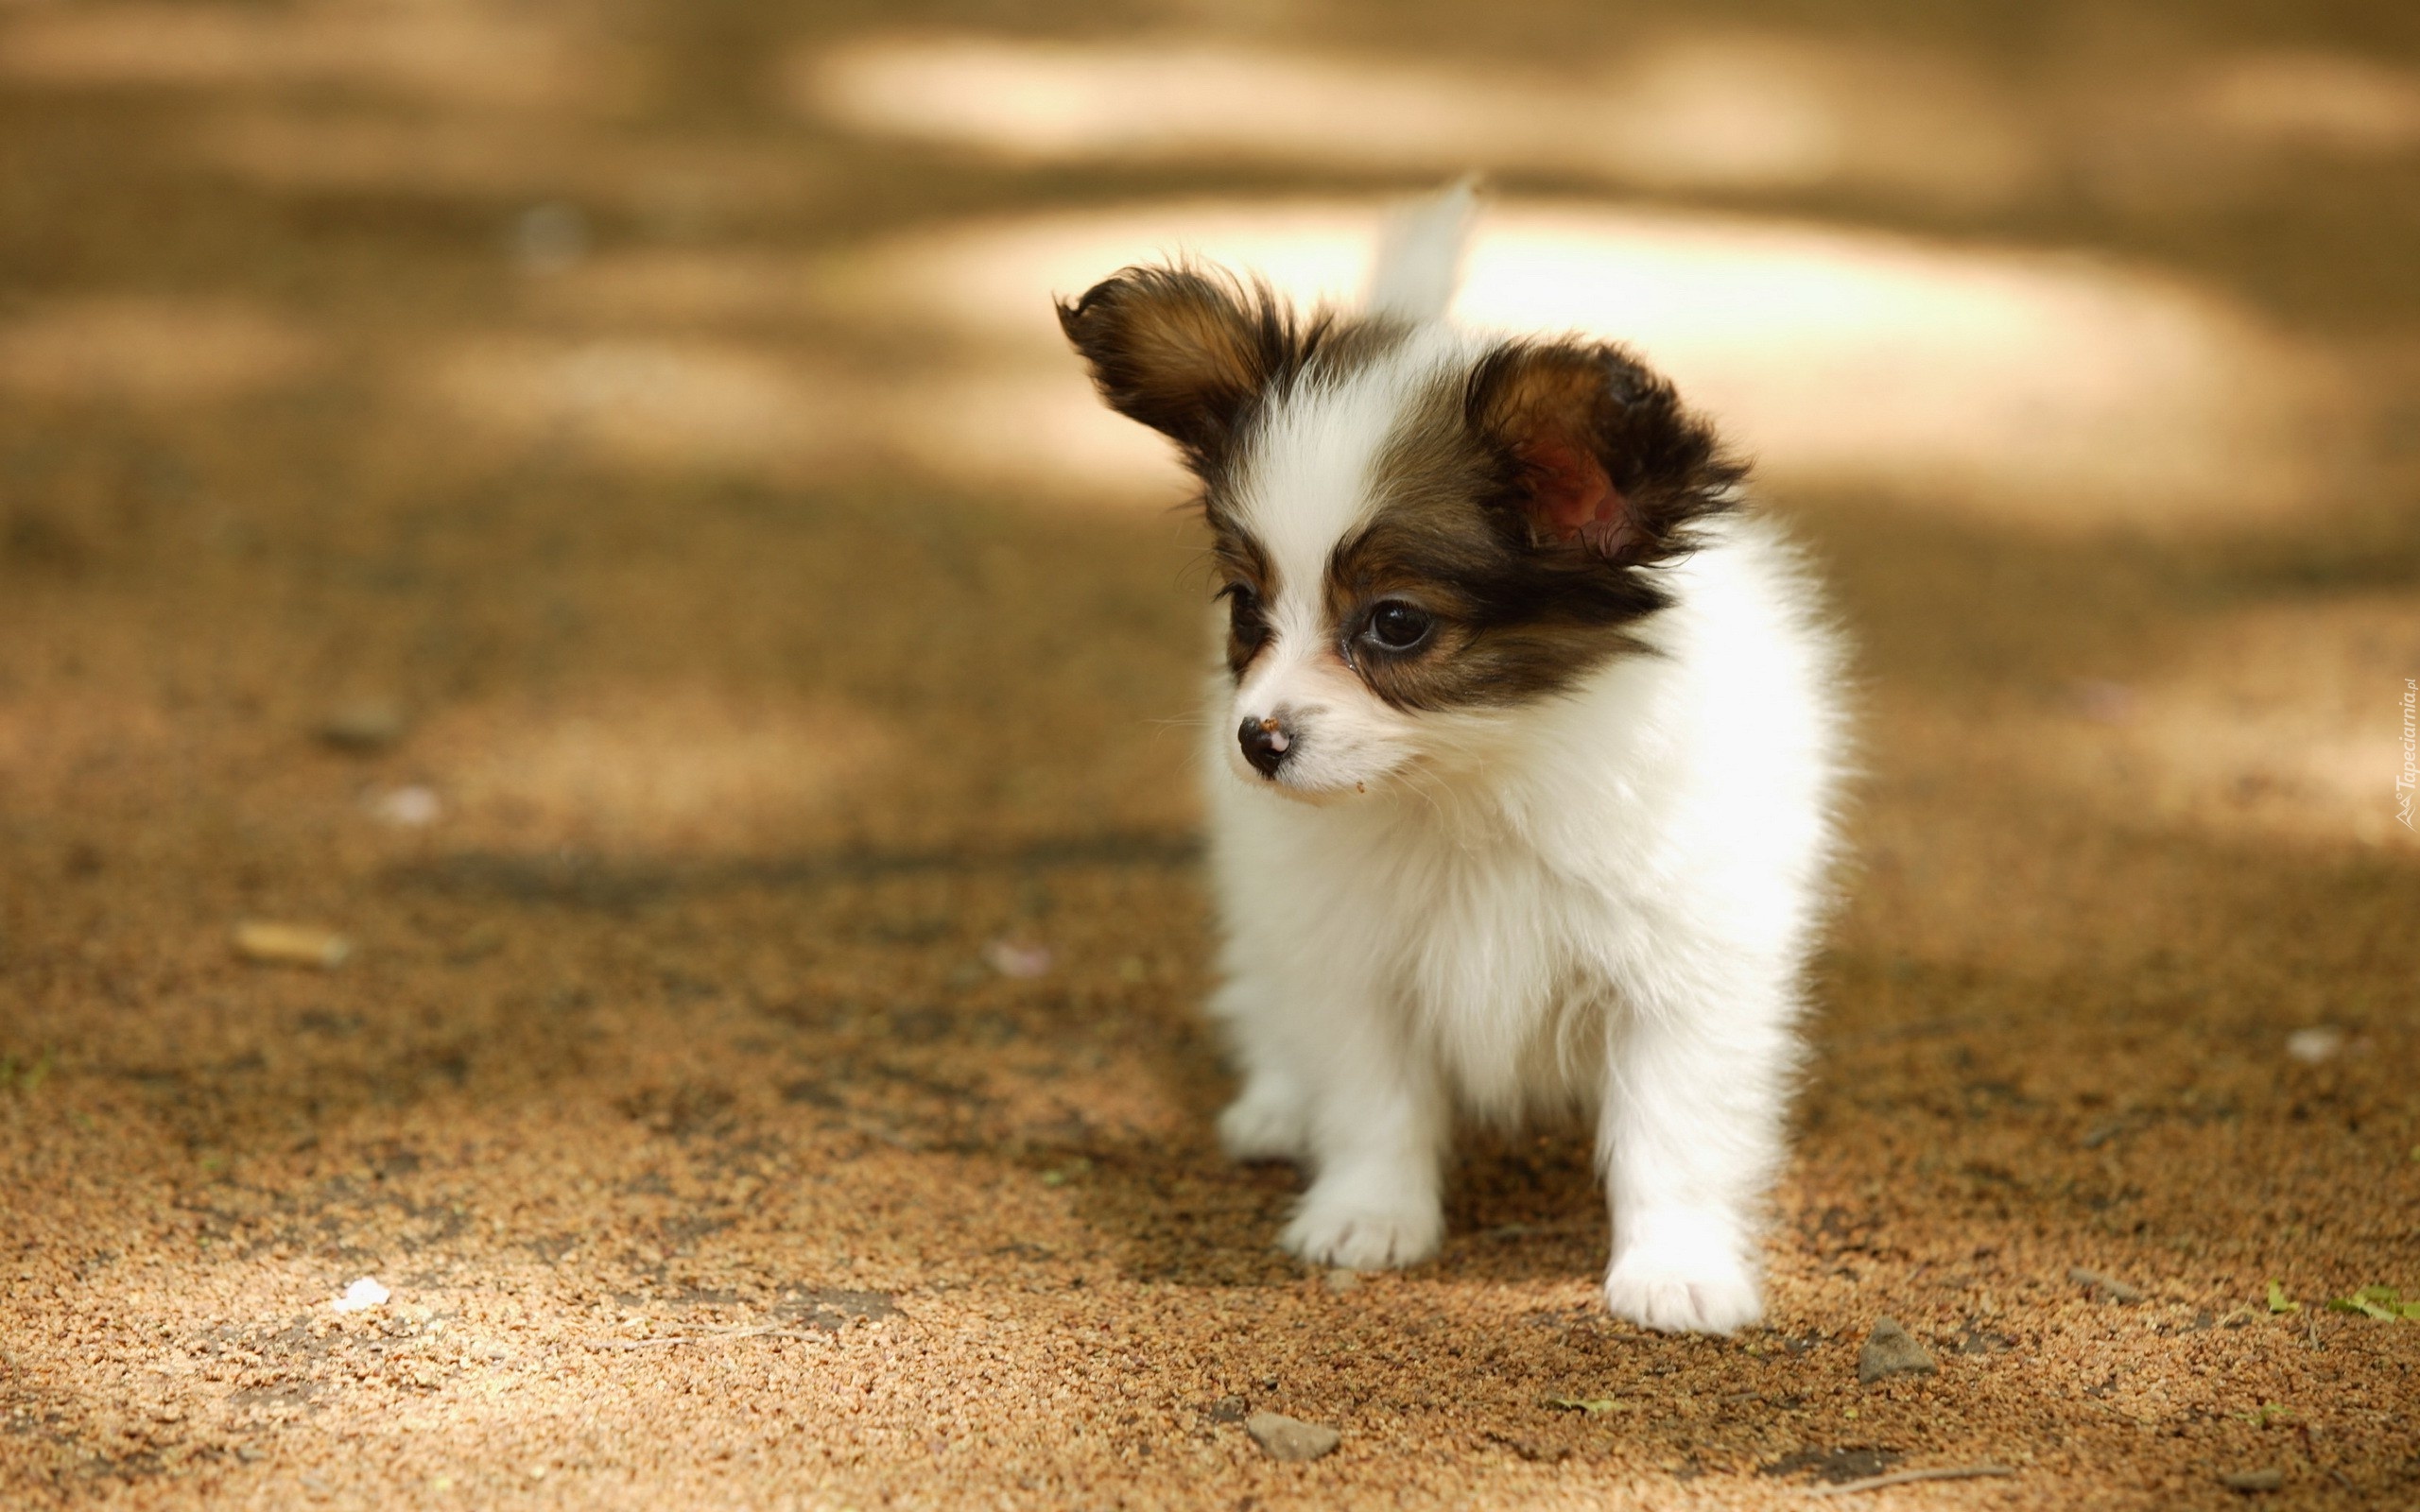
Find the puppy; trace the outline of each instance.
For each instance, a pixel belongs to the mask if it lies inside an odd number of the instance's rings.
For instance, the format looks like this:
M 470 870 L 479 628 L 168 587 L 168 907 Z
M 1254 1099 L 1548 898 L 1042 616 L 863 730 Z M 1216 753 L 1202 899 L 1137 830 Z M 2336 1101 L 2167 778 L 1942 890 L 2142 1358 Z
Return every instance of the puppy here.
M 1219 1126 L 1234 1158 L 1299 1161 L 1312 1178 L 1280 1242 L 1308 1263 L 1365 1269 L 1409 1265 L 1442 1243 L 1441 1168 L 1457 1114 L 1494 1122 L 1573 1108 L 1593 1116 L 1614 1233 L 1605 1297 L 1614 1314 L 1653 1329 L 1725 1333 L 1761 1318 L 1755 1217 L 1780 1159 L 1806 962 L 1824 909 L 1841 746 L 1841 658 L 1797 555 L 1742 498 L 1743 467 L 1664 381 L 1618 345 L 1590 338 L 1482 335 L 1445 321 L 1473 204 L 1465 186 L 1402 219 L 1379 256 L 1365 311 L 1296 314 L 1262 287 L 1186 264 L 1128 268 L 1059 308 L 1063 326 L 1111 407 L 1172 438 L 1196 477 L 1213 540 L 1223 656 L 1209 689 L 1208 806 L 1224 981 L 1209 1006 L 1230 1035 L 1244 1086 Z

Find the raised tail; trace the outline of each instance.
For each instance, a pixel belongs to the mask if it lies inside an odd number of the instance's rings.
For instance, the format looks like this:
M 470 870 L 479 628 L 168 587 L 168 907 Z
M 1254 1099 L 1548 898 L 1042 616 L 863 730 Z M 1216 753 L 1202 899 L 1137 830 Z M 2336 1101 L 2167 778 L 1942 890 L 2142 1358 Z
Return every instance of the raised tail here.
M 1404 207 L 1391 216 L 1373 265 L 1365 305 L 1368 312 L 1418 324 L 1443 318 L 1459 286 L 1463 259 L 1477 210 L 1478 177 L 1471 174 L 1435 196 Z

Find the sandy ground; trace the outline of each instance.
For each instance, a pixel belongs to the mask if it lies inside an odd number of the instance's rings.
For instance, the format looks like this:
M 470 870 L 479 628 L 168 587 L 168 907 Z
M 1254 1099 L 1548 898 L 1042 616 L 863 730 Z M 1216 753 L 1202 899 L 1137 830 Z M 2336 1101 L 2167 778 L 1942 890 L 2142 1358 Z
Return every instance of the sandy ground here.
M 1060 113 L 1046 131 L 833 70 L 906 25 L 897 10 L 447 5 L 121 8 L 14 3 L 0 23 L 0 1505 L 727 1507 L 1780 1507 L 1873 1473 L 1995 1464 L 2012 1474 L 1875 1490 L 1857 1505 L 2016 1508 L 2420 1505 L 2420 1325 L 2325 1307 L 2368 1285 L 2420 1298 L 2420 848 L 2394 816 L 2404 690 L 2419 673 L 2420 39 L 2407 9 L 1742 7 L 1607 21 L 1560 7 L 932 10 L 913 38 L 975 36 L 987 102 L 1046 61 L 1055 94 L 1158 66 L 1207 37 L 1240 49 L 1167 140 Z M 1548 73 L 1582 101 L 1609 57 L 1634 129 L 1710 148 L 1578 152 L 1535 119 L 1478 137 L 1510 194 L 1904 237 L 1937 267 L 2123 268 L 2160 311 L 2209 311 L 2211 410 L 2141 409 L 2106 435 L 2024 399 L 2133 371 L 2156 322 L 2003 369 L 1954 421 L 1955 472 L 1774 447 L 1772 498 L 1824 562 L 1859 652 L 1867 760 L 1795 1143 L 1771 1228 L 1772 1326 L 1728 1341 L 1648 1336 L 1600 1313 L 1604 1220 L 1577 1130 L 1476 1141 L 1462 1150 L 1443 1257 L 1399 1276 L 1309 1275 L 1270 1247 L 1297 1177 L 1222 1163 L 1208 1129 L 1228 1083 L 1197 1016 L 1208 945 L 1186 754 L 1202 590 L 1193 536 L 1149 455 L 1085 450 L 1077 377 L 982 324 L 918 324 L 953 288 L 864 293 L 867 252 L 1193 200 L 1378 196 L 1426 180 L 1456 141 L 1376 129 L 1406 77 L 1505 121 Z M 1351 131 L 1280 112 L 1236 138 L 1233 79 L 1360 87 Z M 335 931 L 351 950 L 334 968 L 242 959 L 230 941 L 247 919 Z M 1334 1427 L 1341 1446 L 1308 1465 L 1263 1455 L 1242 1420 L 1265 1410 Z M 1859 1385 L 1859 1346 L 1887 1315 L 1931 1351 L 1937 1372 Z M 1017 52 L 1032 37 L 1110 38 L 1150 56 Z M 391 1294 L 359 1312 L 332 1305 L 360 1277 Z

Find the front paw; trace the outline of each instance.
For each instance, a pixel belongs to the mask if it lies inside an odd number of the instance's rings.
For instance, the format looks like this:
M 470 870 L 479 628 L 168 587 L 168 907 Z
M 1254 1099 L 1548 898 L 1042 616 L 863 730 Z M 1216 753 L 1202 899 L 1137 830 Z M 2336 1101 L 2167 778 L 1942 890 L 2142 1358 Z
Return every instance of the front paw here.
M 1218 1123 L 1219 1141 L 1229 1158 L 1239 1162 L 1270 1161 L 1302 1162 L 1308 1146 L 1305 1114 L 1300 1100 L 1289 1091 L 1256 1078 L 1221 1114 Z
M 1728 1334 L 1762 1320 L 1763 1305 L 1755 1277 L 1735 1250 L 1720 1246 L 1638 1243 L 1624 1250 L 1613 1263 L 1604 1286 L 1610 1311 L 1616 1316 L 1660 1332 Z
M 1360 1270 L 1389 1269 L 1414 1264 L 1436 1254 L 1444 1230 L 1442 1210 L 1433 1197 L 1404 1198 L 1360 1191 L 1330 1191 L 1325 1182 L 1315 1184 L 1280 1237 L 1280 1246 L 1309 1264 Z

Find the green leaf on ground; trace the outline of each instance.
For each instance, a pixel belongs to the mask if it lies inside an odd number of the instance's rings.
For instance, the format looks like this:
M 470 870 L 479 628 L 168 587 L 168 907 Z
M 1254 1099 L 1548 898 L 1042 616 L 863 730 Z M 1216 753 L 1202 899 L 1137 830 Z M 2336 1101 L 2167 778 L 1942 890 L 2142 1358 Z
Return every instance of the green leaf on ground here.
M 2273 1422 L 2291 1422 L 2295 1416 L 2292 1409 L 2282 1404 L 2273 1403 L 2264 1403 L 2253 1411 L 2235 1415 L 2241 1420 L 2253 1423 L 2256 1427 L 2265 1428 Z
M 1547 1404 L 1564 1410 L 1583 1412 L 1592 1416 L 1607 1412 L 1628 1409 L 1631 1404 L 1619 1399 L 1601 1398 L 1598 1399 L 1582 1399 L 1558 1396 L 1547 1398 Z
M 2420 1303 L 2404 1303 L 2397 1289 L 2382 1285 L 2370 1285 L 2346 1297 L 2331 1299 L 2326 1305 L 2330 1311 L 2358 1314 L 2385 1321 L 2399 1321 L 2409 1318 L 2420 1318 Z
M 2269 1312 L 2273 1314 L 2290 1314 L 2301 1311 L 2301 1303 L 2288 1297 L 2279 1280 L 2273 1279 L 2268 1282 L 2267 1302 Z

